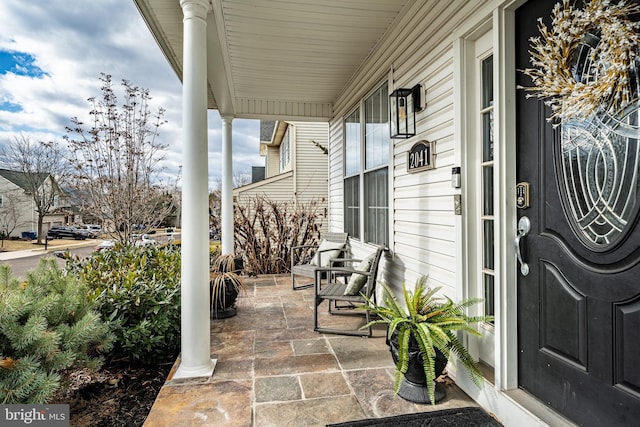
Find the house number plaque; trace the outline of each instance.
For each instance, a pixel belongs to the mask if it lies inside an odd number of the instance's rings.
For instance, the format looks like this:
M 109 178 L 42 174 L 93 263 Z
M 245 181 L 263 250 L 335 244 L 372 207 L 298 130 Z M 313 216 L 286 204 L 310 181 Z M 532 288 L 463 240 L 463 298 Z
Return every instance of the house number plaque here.
M 415 143 L 407 153 L 407 173 L 413 173 L 425 170 L 433 169 L 435 166 L 435 143 L 424 140 L 422 140 Z

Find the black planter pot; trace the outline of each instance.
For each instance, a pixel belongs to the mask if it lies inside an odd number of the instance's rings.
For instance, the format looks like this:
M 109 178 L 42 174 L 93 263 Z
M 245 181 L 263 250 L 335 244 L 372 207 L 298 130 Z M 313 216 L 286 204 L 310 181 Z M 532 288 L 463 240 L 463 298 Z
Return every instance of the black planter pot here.
M 416 403 L 431 403 L 428 392 L 426 378 L 424 371 L 422 353 L 414 337 L 412 335 L 409 340 L 409 359 L 408 368 L 401 383 L 398 395 L 406 400 Z M 435 377 L 440 376 L 446 367 L 448 361 L 445 355 L 441 351 L 436 348 L 435 369 Z M 398 362 L 398 332 L 397 329 L 387 341 L 394 363 Z M 436 403 L 442 400 L 446 394 L 444 386 L 436 381 L 434 397 Z
M 238 273 L 238 274 L 242 272 L 244 269 L 244 264 L 242 255 L 234 258 L 234 268 L 235 266 L 234 272 Z
M 225 291 L 224 298 L 215 298 L 210 290 L 210 294 L 211 318 L 216 319 L 222 319 L 231 317 L 236 315 L 237 312 L 235 306 L 238 294 L 238 290 L 230 283 L 228 279 L 225 279 Z

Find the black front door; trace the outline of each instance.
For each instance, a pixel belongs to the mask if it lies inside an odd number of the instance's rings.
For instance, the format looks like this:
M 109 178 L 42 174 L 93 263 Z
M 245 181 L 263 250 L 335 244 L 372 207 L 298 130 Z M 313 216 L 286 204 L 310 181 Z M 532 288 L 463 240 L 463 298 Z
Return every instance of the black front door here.
M 576 423 L 589 426 L 640 426 L 640 228 L 638 221 L 640 198 L 638 177 L 640 169 L 640 132 L 638 106 L 633 104 L 624 117 L 596 116 L 552 127 L 546 120 L 551 111 L 537 98 L 527 98 L 523 87 L 531 86 L 531 79 L 517 71 L 517 181 L 530 183 L 530 207 L 518 209 L 518 218 L 527 216 L 532 230 L 519 242 L 523 257 L 530 269 L 524 276 L 518 267 L 518 306 L 519 386 Z M 557 0 L 530 0 L 516 11 L 516 69 L 529 68 L 530 37 L 538 36 L 537 17 L 545 17 L 548 26 L 551 11 Z

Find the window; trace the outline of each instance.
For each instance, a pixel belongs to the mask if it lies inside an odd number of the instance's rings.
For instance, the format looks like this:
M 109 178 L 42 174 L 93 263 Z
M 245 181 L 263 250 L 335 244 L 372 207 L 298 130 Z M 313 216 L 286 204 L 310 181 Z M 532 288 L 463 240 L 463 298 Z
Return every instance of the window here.
M 495 258 L 494 252 L 494 149 L 493 126 L 494 122 L 493 91 L 493 57 L 489 56 L 481 62 L 481 102 L 479 114 L 480 115 L 481 131 L 482 153 L 480 161 L 480 166 L 482 178 L 482 207 L 480 220 L 482 224 L 482 276 L 485 310 L 485 315 L 494 315 Z
M 4 207 L 4 195 L 2 194 L 0 194 L 0 208 L 3 207 Z
M 289 165 L 290 161 L 290 146 L 289 129 L 287 129 L 281 143 L 280 148 L 280 172 L 284 172 Z
M 385 83 L 366 99 L 350 114 L 344 119 L 344 171 L 345 175 L 344 186 L 344 223 L 345 231 L 355 238 L 362 238 L 366 242 L 389 245 L 388 174 L 389 151 L 388 102 L 388 87 Z

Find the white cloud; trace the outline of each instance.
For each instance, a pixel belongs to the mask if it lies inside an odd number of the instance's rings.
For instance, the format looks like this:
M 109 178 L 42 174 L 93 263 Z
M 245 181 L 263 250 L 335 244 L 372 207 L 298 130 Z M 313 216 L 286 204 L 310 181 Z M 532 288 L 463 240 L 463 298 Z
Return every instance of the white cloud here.
M 164 164 L 166 178 L 178 174 L 182 154 L 181 143 L 182 85 L 165 59 L 131 0 L 53 0 L 30 2 L 22 0 L 1 0 L 0 9 L 3 23 L 0 27 L 0 49 L 26 53 L 35 57 L 35 64 L 47 74 L 39 78 L 0 73 L 0 102 L 19 104 L 23 110 L 16 112 L 0 111 L 0 145 L 23 133 L 34 140 L 61 140 L 71 116 L 86 117 L 89 110 L 88 98 L 100 95 L 99 73 L 111 74 L 117 87 L 123 78 L 138 86 L 149 89 L 152 97 L 152 108 L 165 107 L 168 123 L 161 128 L 161 141 L 169 147 Z M 233 120 L 234 170 L 251 172 L 251 166 L 264 165 L 264 160 L 259 155 L 259 122 L 254 120 Z M 212 185 L 217 183 L 220 172 L 221 123 L 217 112 L 209 112 L 209 180 Z

